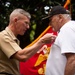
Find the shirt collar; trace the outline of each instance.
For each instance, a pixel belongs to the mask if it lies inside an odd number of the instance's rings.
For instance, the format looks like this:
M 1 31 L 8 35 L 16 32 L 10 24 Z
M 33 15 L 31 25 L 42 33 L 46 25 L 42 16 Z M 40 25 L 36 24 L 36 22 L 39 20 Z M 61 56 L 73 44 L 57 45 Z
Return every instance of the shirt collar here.
M 19 41 L 11 30 L 7 27 L 5 28 L 7 29 L 5 29 L 12 39 L 18 43 L 19 45 Z

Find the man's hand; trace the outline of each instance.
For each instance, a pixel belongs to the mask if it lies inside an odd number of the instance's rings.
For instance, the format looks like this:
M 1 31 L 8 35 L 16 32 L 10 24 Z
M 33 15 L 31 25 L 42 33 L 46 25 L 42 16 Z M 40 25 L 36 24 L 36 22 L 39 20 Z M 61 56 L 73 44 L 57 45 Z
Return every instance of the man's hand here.
M 57 36 L 52 34 L 52 33 L 48 33 L 46 34 L 41 38 L 42 42 L 42 43 L 46 44 L 54 42 L 54 41 L 56 37 Z

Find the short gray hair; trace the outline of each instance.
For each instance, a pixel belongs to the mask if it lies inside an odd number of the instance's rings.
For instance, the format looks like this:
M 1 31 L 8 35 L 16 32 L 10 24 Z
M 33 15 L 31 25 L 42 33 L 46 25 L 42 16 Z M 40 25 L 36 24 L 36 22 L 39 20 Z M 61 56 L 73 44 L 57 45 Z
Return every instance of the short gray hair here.
M 31 17 L 30 13 L 20 8 L 18 8 L 14 10 L 13 11 L 10 15 L 10 19 L 13 17 L 18 15 L 21 14 L 28 17 L 30 20 L 31 18 Z
M 69 10 L 66 10 L 68 14 L 63 14 L 64 17 L 70 19 L 71 19 L 71 15 Z

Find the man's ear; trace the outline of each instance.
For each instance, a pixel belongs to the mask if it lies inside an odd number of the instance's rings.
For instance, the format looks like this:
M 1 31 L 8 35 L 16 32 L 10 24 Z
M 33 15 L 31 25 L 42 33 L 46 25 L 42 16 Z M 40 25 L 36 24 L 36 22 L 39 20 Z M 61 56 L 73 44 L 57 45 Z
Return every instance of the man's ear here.
M 59 14 L 59 22 L 61 23 L 62 22 L 64 17 L 63 16 L 62 14 Z
M 16 16 L 14 19 L 14 22 L 17 22 L 18 20 L 18 18 Z

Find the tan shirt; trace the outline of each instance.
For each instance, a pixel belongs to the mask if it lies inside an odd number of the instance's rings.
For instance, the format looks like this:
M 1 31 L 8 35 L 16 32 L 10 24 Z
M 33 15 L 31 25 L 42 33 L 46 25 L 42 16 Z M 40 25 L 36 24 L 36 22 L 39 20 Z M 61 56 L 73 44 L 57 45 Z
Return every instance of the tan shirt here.
M 18 50 L 22 50 L 21 49 L 19 45 L 19 41 L 14 35 L 11 30 L 7 27 L 6 29 L 1 32 L 0 33 L 0 72 L 4 72 L 9 73 L 15 75 L 20 75 L 19 72 L 20 72 L 19 69 L 19 61 L 15 59 L 13 59 L 10 57 L 18 51 Z

